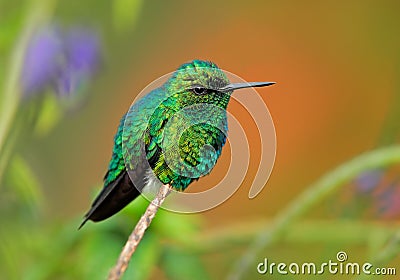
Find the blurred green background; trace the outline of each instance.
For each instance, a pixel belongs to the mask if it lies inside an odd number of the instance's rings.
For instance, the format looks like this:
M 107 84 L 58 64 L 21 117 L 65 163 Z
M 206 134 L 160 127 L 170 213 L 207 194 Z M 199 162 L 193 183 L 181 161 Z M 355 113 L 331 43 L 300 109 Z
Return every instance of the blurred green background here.
M 176 69 L 180 64 L 195 59 L 209 60 L 249 81 L 270 80 L 279 84 L 264 91 L 262 97 L 267 104 L 274 121 L 277 135 L 277 154 L 274 169 L 265 189 L 255 199 L 249 200 L 247 194 L 258 165 L 252 162 L 246 178 L 238 192 L 219 207 L 200 214 L 185 215 L 166 212 L 159 212 L 131 262 L 125 279 L 236 279 L 288 279 L 278 275 L 258 275 L 256 267 L 265 257 L 277 262 L 322 262 L 336 259 L 336 252 L 345 251 L 351 261 L 362 263 L 368 261 L 383 267 L 397 267 L 400 260 L 397 229 L 400 209 L 399 151 L 397 147 L 400 115 L 400 38 L 398 34 L 400 5 L 398 1 L 244 1 L 216 2 L 114 0 L 110 1 L 0 1 L 0 136 L 5 140 L 0 145 L 0 279 L 105 279 L 127 237 L 147 205 L 145 201 L 134 202 L 120 214 L 100 224 L 89 224 L 78 232 L 76 228 L 95 194 L 99 191 L 111 154 L 113 139 L 119 120 L 139 92 L 153 80 Z M 25 58 L 34 34 L 44 26 L 57 26 L 62 30 L 88 29 L 97 39 L 98 58 L 71 93 L 57 92 L 52 85 L 30 94 L 24 93 Z M 353 275 L 307 276 L 307 279 L 353 279 Z M 251 148 L 257 153 L 256 131 L 253 127 L 249 133 Z M 233 102 L 228 109 L 241 119 L 241 106 Z M 210 184 L 219 180 L 220 174 L 212 173 L 205 179 Z M 216 165 L 230 164 L 224 157 Z M 327 174 L 329 182 L 317 180 Z M 301 195 L 307 189 L 308 200 Z M 190 188 L 203 185 L 201 180 Z M 395 279 L 393 275 L 379 279 Z M 306 279 L 300 275 L 294 279 Z

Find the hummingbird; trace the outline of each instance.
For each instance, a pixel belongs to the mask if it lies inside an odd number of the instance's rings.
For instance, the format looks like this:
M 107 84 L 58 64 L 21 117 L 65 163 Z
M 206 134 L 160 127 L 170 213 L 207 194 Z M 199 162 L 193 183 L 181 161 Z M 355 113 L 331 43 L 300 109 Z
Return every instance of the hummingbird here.
M 232 94 L 235 90 L 252 87 L 263 87 L 275 84 L 271 82 L 230 83 L 225 73 L 214 62 L 199 60 L 194 60 L 180 66 L 163 85 L 153 90 L 133 104 L 121 119 L 117 132 L 114 138 L 114 146 L 108 168 L 103 180 L 105 185 L 93 202 L 90 209 L 86 214 L 80 228 L 89 220 L 96 222 L 106 219 L 120 211 L 143 192 L 147 190 L 156 189 L 162 184 L 168 185 L 174 190 L 183 191 L 194 181 L 210 173 L 221 153 L 227 137 L 228 126 L 226 110 Z

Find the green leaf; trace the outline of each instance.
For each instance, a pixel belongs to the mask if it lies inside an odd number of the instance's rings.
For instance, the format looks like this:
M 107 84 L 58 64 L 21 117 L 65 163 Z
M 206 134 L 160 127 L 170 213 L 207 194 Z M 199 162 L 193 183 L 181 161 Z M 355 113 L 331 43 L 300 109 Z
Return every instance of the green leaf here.
M 8 234 L 3 233 L 5 232 L 0 232 L 0 237 L 2 241 L 0 244 L 0 260 L 1 258 L 0 266 L 2 277 L 6 277 L 6 279 L 18 279 L 19 277 L 18 263 L 14 260 L 18 260 L 18 254 L 19 250 L 18 243 L 13 242 L 12 237 Z
M 41 136 L 45 135 L 58 123 L 62 116 L 62 111 L 59 105 L 55 94 L 48 94 L 44 99 L 40 110 L 38 118 L 35 125 L 35 131 L 36 135 Z
M 8 179 L 12 182 L 13 189 L 19 198 L 24 204 L 28 205 L 33 208 L 39 207 L 43 200 L 43 196 L 41 192 L 40 185 L 30 166 L 27 163 L 21 156 L 15 155 L 11 161 L 10 168 L 8 174 Z
M 142 0 L 113 0 L 113 16 L 115 28 L 120 31 L 130 30 L 135 24 L 137 20 L 140 10 L 141 10 Z

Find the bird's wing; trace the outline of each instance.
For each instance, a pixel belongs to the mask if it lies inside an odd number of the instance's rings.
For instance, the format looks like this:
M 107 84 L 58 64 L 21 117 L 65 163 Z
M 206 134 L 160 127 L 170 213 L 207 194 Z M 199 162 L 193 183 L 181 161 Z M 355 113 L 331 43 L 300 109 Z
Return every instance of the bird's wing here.
M 144 170 L 138 164 L 136 169 L 128 174 L 125 164 L 122 141 L 126 115 L 124 115 L 121 120 L 119 127 L 114 139 L 114 144 L 112 156 L 107 172 L 104 178 L 104 186 L 102 190 L 98 195 L 92 204 L 91 208 L 87 213 L 84 220 L 79 228 L 80 228 L 89 220 L 98 221 L 106 219 L 119 211 L 140 194 L 140 191 L 143 186 L 143 179 L 132 182 L 131 177 L 134 176 L 133 179 L 138 178 L 144 178 Z
M 84 225 L 87 220 L 99 221 L 107 218 L 116 213 L 124 207 L 131 201 L 138 196 L 143 188 L 146 181 L 146 173 L 150 166 L 146 159 L 143 136 L 148 126 L 149 120 L 155 110 L 162 102 L 165 98 L 165 93 L 160 89 L 156 89 L 137 101 L 130 107 L 128 112 L 122 117 L 116 134 L 114 140 L 114 144 L 112 156 L 107 172 L 104 178 L 104 187 L 92 204 L 91 208 L 85 216 L 85 218 L 80 227 Z

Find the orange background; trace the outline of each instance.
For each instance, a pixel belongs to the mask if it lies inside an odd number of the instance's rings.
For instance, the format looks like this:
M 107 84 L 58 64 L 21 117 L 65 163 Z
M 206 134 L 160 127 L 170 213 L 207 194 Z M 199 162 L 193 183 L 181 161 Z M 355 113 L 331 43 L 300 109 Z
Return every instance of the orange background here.
M 371 2 L 354 2 L 340 5 L 336 2 L 255 1 L 225 4 L 210 1 L 200 4 L 178 1 L 172 4 L 146 2 L 143 6 L 135 28 L 130 32 L 118 35 L 118 40 L 107 40 L 113 37 L 105 31 L 103 41 L 106 50 L 103 68 L 97 79 L 91 96 L 84 110 L 72 115 L 44 140 L 38 141 L 31 151 L 33 160 L 39 159 L 48 165 L 38 171 L 52 201 L 48 208 L 57 210 L 48 214 L 59 217 L 72 216 L 86 211 L 92 189 L 96 191 L 106 170 L 112 147 L 112 140 L 121 116 L 129 107 L 135 96 L 152 80 L 175 69 L 182 63 L 196 58 L 209 60 L 249 81 L 266 80 L 277 81 L 276 85 L 260 92 L 268 106 L 276 127 L 277 139 L 277 154 L 275 166 L 268 185 L 255 200 L 247 199 L 248 187 L 244 186 L 229 201 L 205 214 L 210 222 L 227 223 L 240 217 L 272 215 L 304 188 L 328 170 L 348 159 L 379 144 L 385 120 L 397 95 L 396 80 L 398 60 L 397 16 L 398 4 L 394 1 L 382 5 Z M 207 180 L 219 180 L 220 176 L 214 172 Z M 100 31 L 105 18 L 97 18 Z M 233 102 L 229 107 L 232 112 L 239 110 Z M 249 176 L 254 176 L 255 169 L 251 168 Z M 87 16 L 87 11 L 78 16 Z

